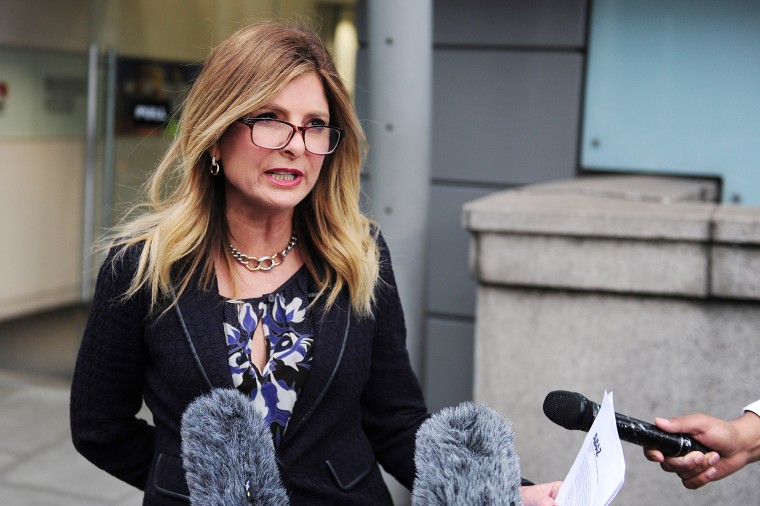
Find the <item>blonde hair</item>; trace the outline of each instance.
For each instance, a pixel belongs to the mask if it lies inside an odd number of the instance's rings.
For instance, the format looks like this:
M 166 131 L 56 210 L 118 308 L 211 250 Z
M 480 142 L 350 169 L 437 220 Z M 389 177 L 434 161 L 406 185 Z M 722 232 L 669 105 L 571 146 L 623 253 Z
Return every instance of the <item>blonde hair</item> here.
M 362 316 L 371 314 L 379 270 L 379 253 L 370 220 L 360 212 L 360 169 L 366 153 L 366 140 L 347 91 L 324 44 L 312 30 L 266 20 L 237 31 L 212 51 L 184 103 L 178 134 L 148 183 L 146 201 L 141 207 L 148 211 L 118 226 L 112 233 L 112 245 L 119 248 L 117 258 L 130 246 L 143 245 L 134 277 L 125 297 L 130 297 L 146 288 L 153 310 L 164 297 L 178 296 L 186 290 L 195 272 L 201 271 L 200 288 L 208 288 L 214 275 L 214 258 L 226 258 L 230 267 L 232 261 L 226 253 L 229 232 L 224 209 L 224 185 L 222 177 L 212 177 L 209 172 L 211 162 L 208 150 L 235 121 L 270 101 L 294 78 L 312 72 L 320 78 L 329 103 L 331 124 L 345 130 L 345 135 L 335 152 L 326 156 L 320 175 L 311 193 L 296 206 L 293 225 L 306 266 L 319 287 L 319 297 L 329 309 L 344 288 L 348 289 L 351 307 Z

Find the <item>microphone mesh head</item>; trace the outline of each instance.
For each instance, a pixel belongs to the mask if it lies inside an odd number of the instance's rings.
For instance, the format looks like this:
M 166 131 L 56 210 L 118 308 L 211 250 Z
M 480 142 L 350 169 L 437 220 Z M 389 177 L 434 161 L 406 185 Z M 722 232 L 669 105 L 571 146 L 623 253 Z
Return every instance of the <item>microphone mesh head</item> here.
M 235 389 L 229 388 L 216 388 L 198 397 L 190 403 L 183 414 L 180 428 L 182 461 L 190 493 L 190 506 L 240 506 L 252 504 L 259 506 L 281 506 L 289 504 L 289 498 L 281 482 L 270 430 L 262 415 L 256 410 L 251 399 Z
M 555 423 L 569 430 L 588 430 L 592 425 L 594 418 L 593 410 L 587 404 L 586 398 L 580 394 L 566 391 L 552 391 L 546 397 L 543 404 L 543 410 L 546 416 Z
M 520 476 L 519 458 L 514 448 L 514 435 L 510 422 L 488 406 L 465 402 L 457 406 L 445 408 L 425 421 L 417 432 L 415 454 L 416 475 L 412 492 L 412 506 L 491 505 L 523 506 L 520 490 L 521 481 Z

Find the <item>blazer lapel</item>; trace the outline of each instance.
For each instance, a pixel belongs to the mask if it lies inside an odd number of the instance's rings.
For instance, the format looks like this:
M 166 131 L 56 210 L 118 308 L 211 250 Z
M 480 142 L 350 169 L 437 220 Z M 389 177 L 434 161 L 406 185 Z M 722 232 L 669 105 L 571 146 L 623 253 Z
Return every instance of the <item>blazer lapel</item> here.
M 178 318 L 190 352 L 194 354 L 194 358 L 200 373 L 209 388 L 220 387 L 233 388 L 232 378 L 227 361 L 227 353 L 223 328 L 223 302 L 219 295 L 215 279 L 208 290 L 201 290 L 197 288 L 197 279 L 193 279 L 186 290 L 179 299 L 175 312 Z
M 310 376 L 298 398 L 283 438 L 281 448 L 292 438 L 310 417 L 321 401 L 332 382 L 334 376 L 342 360 L 350 331 L 351 313 L 350 305 L 344 291 L 335 302 L 329 312 L 322 317 L 322 313 L 318 310 L 314 309 L 315 327 L 314 352 Z

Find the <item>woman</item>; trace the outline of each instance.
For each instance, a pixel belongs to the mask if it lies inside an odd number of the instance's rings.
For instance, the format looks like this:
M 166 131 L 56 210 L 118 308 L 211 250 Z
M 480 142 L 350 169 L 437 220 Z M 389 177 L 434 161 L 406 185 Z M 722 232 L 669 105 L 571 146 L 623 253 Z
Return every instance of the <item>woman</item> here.
M 237 388 L 249 396 L 270 425 L 283 480 L 293 504 L 391 504 L 377 462 L 410 489 L 414 476 L 414 434 L 428 415 L 406 351 L 404 322 L 387 248 L 376 228 L 359 212 L 360 170 L 366 142 L 348 95 L 323 44 L 312 32 L 267 21 L 238 31 L 212 52 L 184 104 L 178 136 L 151 179 L 147 212 L 115 230 L 111 251 L 100 273 L 73 380 L 71 404 L 72 435 L 76 448 L 95 464 L 145 492 L 145 504 L 186 504 L 188 492 L 180 456 L 180 419 L 186 407 L 196 397 L 216 387 Z M 135 417 L 143 400 L 153 415 L 153 427 Z M 550 486 L 526 488 L 543 498 L 551 495 Z

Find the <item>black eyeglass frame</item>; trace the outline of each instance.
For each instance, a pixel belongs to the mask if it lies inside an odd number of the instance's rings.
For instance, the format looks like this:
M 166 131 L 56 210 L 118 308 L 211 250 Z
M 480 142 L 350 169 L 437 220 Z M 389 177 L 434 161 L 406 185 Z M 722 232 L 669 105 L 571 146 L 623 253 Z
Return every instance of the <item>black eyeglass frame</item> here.
M 256 143 L 253 139 L 253 135 L 250 136 L 252 144 L 265 149 L 280 150 L 286 147 L 291 141 L 296 132 L 300 133 L 302 137 L 306 151 L 316 155 L 326 155 L 334 153 L 345 135 L 345 130 L 338 127 L 327 125 L 302 126 L 296 125 L 286 121 L 274 118 L 243 117 L 237 120 L 247 126 L 251 129 L 251 134 L 253 131 L 253 126 L 259 121 L 276 122 L 290 126 L 292 130 L 286 141 L 282 145 L 278 147 L 262 146 Z M 307 147 L 306 142 L 305 135 L 307 131 L 315 128 L 325 128 L 338 133 L 338 137 L 334 147 L 329 152 L 319 153 L 312 151 Z

